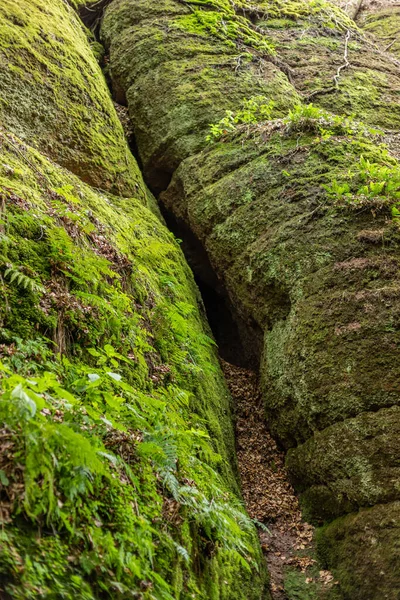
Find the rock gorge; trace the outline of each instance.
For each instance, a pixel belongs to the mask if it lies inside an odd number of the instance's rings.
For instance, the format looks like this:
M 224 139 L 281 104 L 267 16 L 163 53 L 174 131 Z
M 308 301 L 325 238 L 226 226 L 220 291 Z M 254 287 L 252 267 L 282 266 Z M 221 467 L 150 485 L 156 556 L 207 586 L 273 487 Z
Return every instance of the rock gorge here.
M 287 473 L 299 496 L 304 518 L 316 526 L 316 554 L 320 568 L 332 570 L 336 585 L 284 591 L 288 600 L 396 600 L 400 594 L 400 367 L 397 363 L 400 305 L 399 260 L 400 224 L 398 3 L 394 2 L 330 2 L 326 0 L 89 0 L 0 0 L 0 287 L 1 450 L 0 459 L 0 598 L 101 598 L 246 600 L 271 599 L 269 577 L 256 532 L 264 526 L 248 518 L 241 497 L 234 436 L 234 409 L 219 362 L 216 341 L 225 360 L 260 371 L 266 426 L 285 453 Z

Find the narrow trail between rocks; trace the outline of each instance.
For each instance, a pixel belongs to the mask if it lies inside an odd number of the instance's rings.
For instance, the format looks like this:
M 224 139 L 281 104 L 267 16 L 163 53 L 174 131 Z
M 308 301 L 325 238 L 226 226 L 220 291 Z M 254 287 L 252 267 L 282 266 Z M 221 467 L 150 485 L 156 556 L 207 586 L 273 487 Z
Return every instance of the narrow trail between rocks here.
M 237 453 L 243 496 L 249 515 L 267 527 L 268 531 L 260 530 L 259 536 L 269 569 L 271 594 L 274 600 L 288 600 L 284 585 L 285 575 L 289 569 L 304 574 L 305 585 L 318 583 L 329 588 L 333 583 L 333 578 L 329 571 L 316 571 L 316 562 L 312 557 L 314 528 L 303 521 L 298 500 L 288 479 L 284 464 L 284 455 L 278 448 L 267 428 L 262 398 L 257 375 L 253 371 L 220 361 L 233 399 L 236 422 L 236 433 Z

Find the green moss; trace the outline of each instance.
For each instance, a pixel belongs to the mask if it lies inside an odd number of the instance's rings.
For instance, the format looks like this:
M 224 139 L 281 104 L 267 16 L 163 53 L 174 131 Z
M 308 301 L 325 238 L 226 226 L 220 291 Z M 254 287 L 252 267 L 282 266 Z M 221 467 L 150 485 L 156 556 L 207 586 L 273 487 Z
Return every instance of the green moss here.
M 115 0 L 106 12 L 101 33 L 111 53 L 111 73 L 117 90 L 125 92 L 137 143 L 147 177 L 157 192 L 167 188 L 161 200 L 179 218 L 183 219 L 203 245 L 238 315 L 265 334 L 262 368 L 264 394 L 271 430 L 291 452 L 289 462 L 293 477 L 304 480 L 303 500 L 313 515 L 324 520 L 373 503 L 397 499 L 396 479 L 399 451 L 395 442 L 400 368 L 394 356 L 399 344 L 398 226 L 390 221 L 387 209 L 355 211 L 334 204 L 326 186 L 355 172 L 361 156 L 382 167 L 395 161 L 367 131 L 324 130 L 325 119 L 301 118 L 291 125 L 277 121 L 259 124 L 207 148 L 205 137 L 210 123 L 217 123 L 229 109 L 237 112 L 244 100 L 260 96 L 274 103 L 280 117 L 305 97 L 337 114 L 352 114 L 368 123 L 388 128 L 396 124 L 399 77 L 391 58 L 364 41 L 355 25 L 341 11 L 326 2 L 267 0 L 255 3 L 222 0 L 182 2 L 163 0 L 152 6 L 147 0 Z M 218 467 L 224 479 L 217 495 L 221 500 L 236 485 L 228 461 L 233 453 L 228 397 L 216 369 L 214 353 L 198 313 L 196 292 L 176 244 L 136 201 L 97 194 L 33 153 L 21 158 L 26 151 L 16 139 L 8 140 L 19 148 L 6 147 L 3 171 L 5 200 L 17 207 L 7 213 L 8 221 L 2 239 L 4 289 L 10 298 L 2 313 L 4 338 L 12 352 L 8 361 L 15 369 L 26 344 L 11 337 L 36 335 L 41 348 L 49 337 L 68 358 L 71 374 L 97 375 L 100 364 L 109 364 L 145 399 L 170 407 L 179 440 L 184 437 L 182 422 L 176 416 L 177 398 L 186 398 L 180 417 L 196 427 L 203 418 L 221 459 L 217 468 L 208 444 L 206 468 L 190 465 L 183 452 L 174 476 L 196 477 L 196 485 L 210 498 Z M 161 500 L 173 500 L 172 488 L 165 484 L 163 494 L 155 495 L 159 474 L 148 468 L 144 488 L 152 499 L 142 511 L 149 517 L 140 530 L 156 554 L 158 573 L 169 582 L 176 597 L 233 598 L 260 597 L 264 581 L 245 574 L 243 554 L 225 546 L 209 521 L 196 520 L 187 503 L 182 510 L 179 537 L 165 535 L 158 549 L 147 526 L 159 517 Z M 337 520 L 321 532 L 320 553 L 335 568 L 343 584 L 343 597 L 354 599 L 378 592 L 379 572 L 398 572 L 397 505 L 390 504 Z M 90 572 L 83 579 L 93 585 L 89 575 L 102 569 L 95 554 L 106 552 L 113 570 L 118 564 L 113 526 L 108 521 L 104 533 L 97 532 L 96 548 L 83 536 Z M 236 531 L 248 550 L 253 542 L 254 529 L 241 537 L 236 527 L 243 513 L 231 495 L 228 506 L 240 509 L 229 525 L 226 538 Z M 115 495 L 106 504 L 120 515 L 133 496 L 124 496 L 117 482 Z M 288 575 L 292 594 L 306 594 L 303 583 Z M 20 81 L 27 79 L 21 59 L 9 72 Z M 26 158 L 48 174 L 50 182 L 27 167 Z M 28 220 L 24 202 L 30 202 L 39 216 Z M 140 554 L 146 578 L 158 580 Z M 400 589 L 395 574 L 383 593 Z M 36 285 L 45 286 L 52 301 L 48 306 Z M 118 582 L 139 584 L 124 571 Z M 129 509 L 132 537 L 138 516 Z M 12 27 L 28 27 L 22 13 Z M 29 348 L 30 369 L 40 369 Z M 96 479 L 96 502 L 105 491 Z M 21 280 L 6 276 L 8 263 Z M 173 544 L 184 547 L 193 562 L 185 568 L 186 553 Z M 59 71 L 50 63 L 52 77 L 58 82 Z M 110 591 L 109 574 L 102 572 L 102 580 Z M 77 394 L 72 379 L 62 383 Z M 346 47 L 350 65 L 342 69 Z M 375 538 L 385 550 L 378 552 L 373 545 Z M 39 69 L 35 81 L 47 81 Z M 359 553 L 354 568 L 351 561 L 356 548 Z M 105 461 L 103 478 L 111 477 Z M 8 566 L 13 551 L 5 553 Z M 83 564 L 75 570 L 82 577 Z M 113 396 L 113 408 L 121 403 Z
M 0 9 L 1 26 L 0 35 L 0 86 L 1 124 L 28 143 L 37 147 L 44 153 L 79 176 L 83 180 L 97 187 L 125 195 L 135 195 L 147 204 L 148 200 L 138 167 L 127 149 L 122 129 L 115 112 L 101 71 L 91 50 L 83 27 L 71 9 L 61 0 L 57 0 L 45 8 L 40 0 L 27 0 L 17 3 L 7 0 Z
M 340 587 L 343 599 L 360 600 L 365 597 L 365 581 L 368 581 L 368 593 L 371 598 L 391 597 L 396 594 L 400 584 L 399 577 L 400 554 L 399 539 L 399 506 L 397 502 L 385 505 L 378 505 L 373 508 L 362 510 L 358 513 L 339 519 L 319 531 L 318 542 L 320 555 L 325 562 L 334 568 L 336 576 L 340 579 Z
M 342 11 L 325 0 L 318 0 L 310 3 L 305 0 L 292 0 L 288 1 L 280 0 L 261 0 L 257 2 L 249 4 L 246 0 L 240 0 L 233 5 L 226 0 L 189 0 L 189 5 L 195 6 L 212 7 L 231 17 L 238 16 L 280 19 L 289 19 L 293 22 L 298 20 L 311 19 L 318 21 L 325 27 L 329 26 L 342 29 L 348 26 L 354 27 L 354 24 Z
M 384 49 L 393 53 L 398 57 L 400 50 L 400 44 L 398 40 L 398 34 L 400 22 L 400 10 L 395 6 L 389 8 L 383 9 L 373 10 L 362 15 L 360 26 L 367 32 L 372 35 L 380 41 Z
M 175 20 L 174 25 L 188 34 L 201 35 L 210 34 L 223 41 L 230 47 L 235 48 L 239 41 L 258 50 L 273 54 L 275 53 L 274 48 L 258 31 L 252 29 L 247 20 L 238 16 L 235 12 L 231 13 L 206 11 L 195 9 L 191 14 Z
M 0 189 L 5 208 L 2 217 L 0 274 L 4 298 L 1 315 L 2 359 L 11 371 L 2 376 L 3 411 L 2 422 L 7 426 L 17 462 L 24 465 L 26 475 L 20 481 L 16 464 L 9 462 L 5 473 L 1 464 L 2 484 L 23 486 L 26 492 L 17 503 L 8 503 L 0 555 L 2 585 L 14 597 L 34 598 L 40 592 L 44 598 L 64 597 L 127 597 L 128 590 L 140 591 L 145 584 L 159 598 L 189 598 L 194 592 L 200 598 L 208 598 L 217 581 L 224 581 L 225 592 L 215 598 L 258 597 L 266 575 L 256 576 L 253 571 L 260 562 L 254 527 L 249 523 L 240 529 L 246 518 L 238 498 L 229 399 L 216 359 L 214 347 L 199 313 L 199 296 L 177 242 L 139 200 L 100 194 L 14 137 L 2 134 Z M 178 452 L 179 471 L 171 470 L 172 482 L 200 494 L 199 503 L 222 501 L 234 510 L 220 539 L 219 528 L 196 516 L 197 501 L 177 501 L 150 459 L 150 452 L 161 452 L 171 438 L 171 452 Z M 19 382 L 29 396 L 32 376 L 45 391 L 46 412 L 29 417 L 23 427 L 23 437 L 30 441 L 21 446 L 16 423 L 23 421 L 9 394 Z M 141 452 L 139 443 L 136 458 L 118 448 L 133 435 L 147 436 Z M 26 289 L 6 275 L 8 265 L 38 286 Z M 135 417 L 122 410 L 126 392 L 140 399 Z M 181 445 L 190 431 L 204 441 L 198 453 Z M 225 545 L 230 527 L 236 528 L 233 539 L 244 539 L 240 552 Z M 89 488 L 72 478 L 83 469 L 91 472 Z M 125 387 L 115 390 L 107 372 L 123 379 Z M 100 393 L 86 391 L 85 383 L 93 376 Z M 169 505 L 178 509 L 178 525 L 167 517 Z M 150 406 L 156 428 L 151 434 L 148 423 Z M 159 419 L 166 409 L 168 435 Z M 123 455 L 129 463 L 124 467 L 114 468 Z M 46 533 L 51 523 L 57 532 L 55 539 Z M 203 556 L 204 546 L 212 549 L 208 558 Z M 69 408 L 63 405 L 63 397 L 73 401 Z M 61 423 L 56 419 L 60 408 L 64 416 Z M 58 358 L 51 352 L 54 347 L 62 355 Z M 38 538 L 37 528 L 46 528 Z M 195 521 L 197 528 L 187 529 Z
M 254 11 L 255 22 L 265 28 L 268 39 L 275 45 L 280 63 L 290 68 L 290 79 L 292 84 L 307 97 L 312 98 L 313 103 L 340 114 L 352 114 L 359 119 L 371 124 L 391 129 L 398 120 L 397 112 L 399 81 L 395 66 L 391 57 L 375 50 L 371 46 L 362 36 L 356 25 L 337 8 L 331 4 L 317 3 L 311 7 L 309 3 L 299 3 L 297 10 L 290 11 L 291 3 L 287 3 L 288 9 L 282 7 L 279 16 L 287 15 L 292 19 L 290 28 L 283 22 L 281 27 L 273 26 L 269 27 L 261 12 Z M 339 67 L 344 65 L 344 55 L 346 46 L 349 63 L 346 68 L 340 70 L 340 78 L 336 79 Z M 385 68 L 378 67 L 382 60 Z M 351 36 L 345 40 L 347 30 Z M 260 3 L 261 8 L 265 4 L 275 5 L 271 3 Z
M 399 408 L 395 407 L 372 413 L 364 413 L 353 419 L 335 425 L 314 436 L 304 444 L 289 452 L 287 460 L 288 467 L 296 482 L 298 489 L 302 491 L 302 500 L 309 518 L 325 520 L 364 506 L 371 506 L 378 503 L 387 503 L 398 499 L 400 491 L 397 483 L 398 477 L 398 441 L 397 426 Z

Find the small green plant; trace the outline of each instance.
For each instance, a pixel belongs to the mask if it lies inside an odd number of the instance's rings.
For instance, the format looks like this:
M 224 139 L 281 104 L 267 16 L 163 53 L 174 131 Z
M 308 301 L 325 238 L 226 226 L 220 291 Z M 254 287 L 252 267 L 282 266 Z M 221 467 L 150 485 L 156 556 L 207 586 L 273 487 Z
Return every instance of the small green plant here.
M 225 117 L 215 124 L 210 124 L 210 132 L 205 139 L 209 142 L 217 141 L 224 136 L 234 132 L 239 125 L 253 125 L 259 123 L 270 121 L 275 105 L 274 101 L 265 102 L 265 97 L 261 96 L 256 96 L 249 99 L 243 100 L 240 110 L 236 113 L 230 110 L 226 110 Z
M 104 349 L 88 351 L 97 363 L 96 367 L 73 363 L 67 358 L 60 359 L 57 368 L 27 377 L 14 372 L 5 362 L 0 364 L 0 420 L 7 445 L 14 453 L 0 459 L 0 485 L 9 501 L 9 518 L 21 514 L 36 527 L 52 528 L 60 545 L 67 540 L 70 555 L 78 555 L 90 582 L 99 565 L 98 554 L 109 569 L 101 576 L 101 585 L 126 591 L 144 580 L 150 582 L 156 598 L 172 600 L 169 584 L 152 568 L 153 556 L 169 551 L 189 564 L 191 553 L 173 527 L 154 528 L 154 520 L 160 519 L 163 502 L 169 497 L 202 532 L 209 543 L 230 553 L 232 559 L 249 571 L 253 565 L 252 523 L 239 502 L 224 486 L 216 469 L 222 458 L 213 450 L 208 434 L 201 422 L 188 425 L 187 418 L 191 396 L 186 390 L 170 385 L 152 393 L 144 393 L 126 381 L 119 371 L 120 362 L 127 360 L 108 344 Z M 11 553 L 16 551 L 9 540 Z M 97 587 L 92 583 L 95 597 Z
M 12 284 L 12 283 L 32 292 L 40 293 L 44 293 L 45 289 L 42 285 L 39 284 L 33 279 L 21 271 L 21 269 L 12 264 L 9 263 L 4 273 L 4 277 L 9 280 L 9 283 Z
M 386 208 L 390 208 L 394 220 L 399 221 L 400 213 L 400 168 L 396 165 L 388 165 L 371 162 L 363 157 L 361 157 L 356 169 L 346 175 L 349 180 L 339 182 L 335 180 L 330 184 L 324 186 L 329 196 L 336 205 L 347 206 L 353 208 L 361 208 L 365 207 L 370 208 L 374 211 Z
M 223 137 L 236 132 L 257 133 L 269 134 L 276 130 L 285 135 L 289 135 L 293 133 L 307 133 L 316 134 L 315 142 L 327 141 L 333 136 L 342 136 L 353 137 L 359 135 L 373 136 L 382 134 L 379 130 L 370 128 L 351 117 L 344 117 L 332 114 L 311 104 L 296 104 L 283 119 L 272 119 L 275 106 L 273 102 L 265 103 L 265 97 L 257 96 L 248 100 L 244 100 L 240 109 L 237 113 L 226 111 L 225 117 L 215 124 L 210 125 L 210 132 L 206 138 L 208 142 L 218 141 Z
M 345 117 L 338 115 L 334 115 L 323 109 L 317 107 L 311 104 L 299 104 L 294 106 L 289 112 L 288 116 L 282 120 L 288 132 L 312 132 L 318 135 L 317 141 L 325 141 L 336 135 L 352 137 L 358 134 L 368 135 L 368 136 L 381 134 L 382 132 L 376 129 L 370 128 L 362 123 L 355 120 L 353 116 Z

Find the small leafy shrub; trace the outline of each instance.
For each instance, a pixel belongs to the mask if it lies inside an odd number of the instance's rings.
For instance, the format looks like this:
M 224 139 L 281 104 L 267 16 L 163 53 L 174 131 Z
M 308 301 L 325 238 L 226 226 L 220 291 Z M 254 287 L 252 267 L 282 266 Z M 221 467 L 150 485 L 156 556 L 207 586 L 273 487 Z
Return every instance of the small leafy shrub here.
M 224 118 L 217 123 L 210 125 L 210 132 L 205 139 L 209 142 L 217 141 L 223 137 L 238 130 L 238 125 L 252 125 L 270 120 L 275 106 L 273 101 L 266 103 L 264 96 L 257 96 L 243 100 L 241 108 L 237 113 L 227 110 Z
M 329 198 L 338 206 L 346 206 L 353 209 L 369 208 L 373 211 L 377 211 L 389 208 L 395 221 L 400 221 L 400 168 L 396 165 L 388 165 L 373 163 L 362 157 L 354 170 L 348 172 L 347 177 L 347 181 L 339 181 L 334 180 L 331 184 L 324 186 Z
M 294 133 L 316 134 L 315 142 L 318 143 L 329 140 L 332 136 L 343 136 L 352 137 L 360 135 L 372 136 L 381 134 L 379 130 L 370 128 L 350 117 L 345 117 L 334 115 L 323 109 L 316 107 L 312 104 L 296 104 L 283 119 L 272 119 L 274 105 L 272 101 L 265 105 L 263 96 L 259 96 L 244 101 L 241 108 L 237 113 L 226 111 L 225 117 L 217 123 L 210 125 L 210 132 L 206 138 L 208 142 L 217 141 L 226 136 L 236 133 L 244 133 L 248 135 L 261 135 L 264 140 L 275 131 L 285 135 L 290 135 Z

